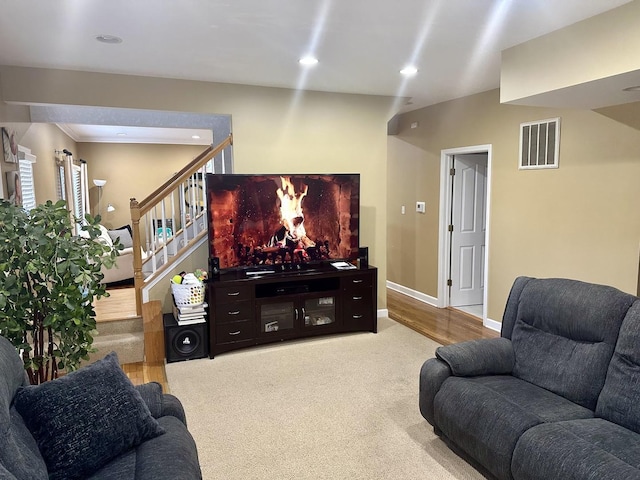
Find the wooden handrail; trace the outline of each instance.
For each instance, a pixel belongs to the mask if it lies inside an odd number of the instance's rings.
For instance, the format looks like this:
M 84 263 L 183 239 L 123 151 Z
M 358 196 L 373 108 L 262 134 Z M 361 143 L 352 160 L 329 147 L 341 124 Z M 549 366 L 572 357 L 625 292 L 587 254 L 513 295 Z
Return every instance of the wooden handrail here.
M 141 216 L 148 212 L 179 185 L 186 180 L 211 159 L 217 155 L 225 148 L 232 145 L 232 135 L 229 135 L 225 140 L 215 147 L 210 146 L 188 164 L 175 174 L 173 176 L 144 199 L 138 203 Z
M 135 198 L 130 198 L 130 205 L 133 251 L 134 283 L 136 298 L 136 310 L 139 316 L 142 312 L 142 303 L 141 292 L 145 281 L 142 270 L 142 241 L 140 229 L 140 221 L 143 216 L 162 202 L 184 182 L 193 175 L 209 161 L 234 142 L 231 134 L 225 140 L 215 147 L 210 146 L 173 176 L 139 203 Z

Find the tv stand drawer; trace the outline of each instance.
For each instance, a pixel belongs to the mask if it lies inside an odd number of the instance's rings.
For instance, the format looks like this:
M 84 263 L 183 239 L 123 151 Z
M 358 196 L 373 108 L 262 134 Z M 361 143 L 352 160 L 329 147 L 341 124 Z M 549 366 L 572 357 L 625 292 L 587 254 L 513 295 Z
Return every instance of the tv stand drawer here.
M 215 289 L 215 304 L 218 305 L 236 302 L 247 301 L 252 299 L 253 288 L 248 286 L 232 286 L 228 287 L 219 287 Z
M 245 321 L 248 320 L 253 320 L 254 315 L 252 302 L 248 301 L 239 302 L 224 304 L 217 304 L 215 308 L 215 321 L 219 324 L 224 323 Z
M 362 289 L 371 289 L 373 286 L 374 277 L 370 275 L 366 275 L 356 274 L 342 279 L 342 285 L 345 290 L 349 292 Z
M 358 301 L 345 301 L 344 316 L 343 320 L 346 327 L 353 328 L 368 328 L 373 325 L 373 322 L 375 313 L 373 308 L 371 295 L 361 297 L 362 299 Z
M 215 344 L 222 344 L 238 342 L 255 338 L 255 327 L 253 319 L 244 321 L 216 325 L 215 330 L 216 333 Z

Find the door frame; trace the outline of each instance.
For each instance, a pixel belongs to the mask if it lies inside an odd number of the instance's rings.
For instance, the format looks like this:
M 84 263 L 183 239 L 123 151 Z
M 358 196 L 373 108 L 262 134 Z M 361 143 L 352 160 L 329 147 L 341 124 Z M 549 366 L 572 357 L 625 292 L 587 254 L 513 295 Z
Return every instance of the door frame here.
M 492 178 L 492 144 L 486 144 L 464 147 L 445 149 L 441 151 L 440 185 L 439 239 L 438 254 L 438 308 L 445 308 L 449 306 L 449 299 L 447 281 L 449 277 L 450 261 L 450 247 L 448 226 L 452 208 L 450 170 L 453 164 L 454 155 L 471 154 L 487 154 L 487 171 L 486 186 L 487 190 L 486 211 L 485 253 L 484 264 L 484 276 L 483 309 L 482 320 L 486 327 L 487 320 L 487 311 L 489 267 L 490 233 L 491 192 Z

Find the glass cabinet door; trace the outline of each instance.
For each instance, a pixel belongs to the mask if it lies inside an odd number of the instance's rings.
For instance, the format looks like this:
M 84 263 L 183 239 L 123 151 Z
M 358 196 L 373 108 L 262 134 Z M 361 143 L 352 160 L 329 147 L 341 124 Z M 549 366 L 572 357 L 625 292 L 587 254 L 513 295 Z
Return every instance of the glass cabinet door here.
M 264 303 L 260 305 L 260 329 L 262 333 L 280 332 L 293 329 L 294 327 L 294 320 L 296 312 L 292 301 L 284 301 L 286 302 L 270 303 Z
M 337 318 L 336 307 L 337 297 L 333 295 L 277 301 L 268 301 L 260 302 L 258 306 L 260 318 L 259 325 L 261 335 L 280 335 L 303 329 L 329 329 L 335 327 Z
M 335 305 L 336 301 L 336 297 L 332 296 L 326 296 L 322 297 L 305 299 L 303 308 L 304 326 L 307 327 L 318 327 L 335 323 L 336 319 L 336 309 Z

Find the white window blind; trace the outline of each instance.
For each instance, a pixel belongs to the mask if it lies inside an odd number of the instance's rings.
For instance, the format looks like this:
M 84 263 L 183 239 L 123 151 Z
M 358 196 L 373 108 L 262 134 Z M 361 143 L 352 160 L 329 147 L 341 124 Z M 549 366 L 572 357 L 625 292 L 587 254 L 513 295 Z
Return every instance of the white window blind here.
M 87 166 L 86 161 L 80 160 L 81 164 L 81 187 L 83 207 L 83 214 L 82 218 L 84 219 L 84 215 L 87 213 L 90 213 L 90 207 L 89 194 L 88 179 Z
M 67 206 L 71 214 L 76 218 L 80 219 L 82 223 L 76 224 L 77 233 L 79 233 L 84 223 L 84 218 L 89 208 L 89 196 L 87 178 L 87 169 L 86 162 L 82 160 L 78 163 L 74 162 L 72 154 L 66 150 L 55 152 L 66 154 L 59 159 L 58 168 L 58 195 L 67 202 Z
M 22 205 L 25 210 L 29 211 L 37 206 L 34 187 L 32 163 L 27 160 L 19 160 L 19 165 L 20 179 L 22 191 Z
M 65 178 L 64 168 L 63 164 L 58 166 L 57 183 L 57 192 L 59 200 L 66 200 Z
M 29 211 L 37 206 L 32 164 L 36 162 L 36 157 L 31 153 L 30 149 L 20 146 L 19 145 L 18 157 L 19 161 L 18 164 L 22 201 L 22 205 L 25 210 Z
M 73 196 L 71 200 L 73 201 L 73 213 L 75 217 L 82 219 L 84 218 L 85 212 L 84 197 L 82 187 L 82 171 L 81 167 L 77 165 L 73 165 L 72 170 L 72 180 Z

